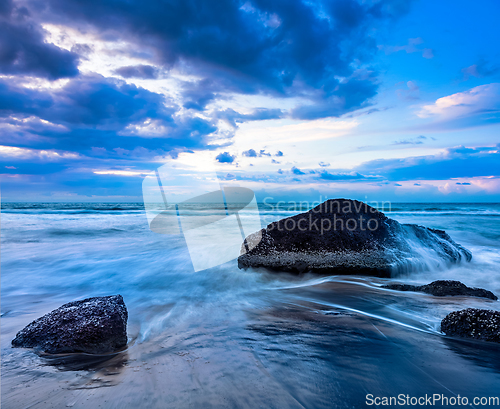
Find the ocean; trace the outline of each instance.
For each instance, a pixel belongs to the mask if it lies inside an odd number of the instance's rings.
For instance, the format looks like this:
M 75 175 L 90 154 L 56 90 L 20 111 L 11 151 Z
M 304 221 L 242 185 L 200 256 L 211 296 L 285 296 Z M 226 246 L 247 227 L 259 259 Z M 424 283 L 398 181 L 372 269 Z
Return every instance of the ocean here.
M 455 297 L 438 298 L 419 293 L 397 293 L 379 287 L 390 281 L 423 284 L 439 279 L 455 279 L 473 287 L 482 287 L 500 296 L 500 204 L 393 203 L 386 215 L 403 223 L 412 223 L 445 230 L 454 240 L 473 252 L 472 262 L 436 267 L 431 263 L 426 271 L 408 271 L 390 279 L 355 276 L 295 276 L 251 269 L 239 270 L 236 260 L 195 273 L 182 235 L 160 235 L 150 231 L 142 203 L 2 203 L 1 226 L 2 408 L 89 407 L 120 408 L 155 407 L 303 407 L 366 407 L 366 394 L 377 396 L 440 394 L 444 396 L 498 396 L 500 381 L 500 348 L 496 345 L 451 339 L 440 334 L 440 322 L 448 312 L 470 307 L 500 310 L 500 302 L 477 298 Z M 10 348 L 10 340 L 28 323 L 64 303 L 88 297 L 122 294 L 129 312 L 129 345 L 125 352 L 93 361 L 90 357 L 42 357 L 28 350 Z M 297 213 L 297 209 L 260 205 L 262 226 Z

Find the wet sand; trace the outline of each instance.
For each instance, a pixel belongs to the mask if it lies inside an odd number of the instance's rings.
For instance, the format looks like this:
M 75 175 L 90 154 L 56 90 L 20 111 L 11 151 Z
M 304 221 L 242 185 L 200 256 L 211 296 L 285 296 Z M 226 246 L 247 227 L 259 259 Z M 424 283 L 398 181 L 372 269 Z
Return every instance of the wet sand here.
M 15 302 L 9 301 L 13 308 L 2 316 L 2 409 L 31 408 L 302 408 L 365 408 L 366 395 L 383 396 L 441 394 L 450 397 L 459 395 L 469 397 L 498 396 L 500 383 L 500 345 L 447 338 L 438 332 L 438 322 L 447 312 L 469 306 L 498 309 L 498 302 L 458 297 L 439 298 L 417 293 L 399 293 L 378 288 L 378 284 L 364 279 L 349 278 L 310 286 L 286 286 L 260 293 L 261 303 L 249 304 L 237 309 L 230 305 L 212 306 L 187 319 L 171 319 L 162 331 L 142 341 L 137 338 L 140 323 L 132 319 L 129 326 L 130 344 L 126 351 L 107 357 L 74 356 L 42 357 L 28 350 L 10 348 L 10 342 L 17 331 L 32 320 L 58 306 L 54 303 L 17 311 Z M 146 312 L 132 306 L 129 310 L 130 316 L 145 316 Z M 165 302 L 164 310 L 172 307 Z

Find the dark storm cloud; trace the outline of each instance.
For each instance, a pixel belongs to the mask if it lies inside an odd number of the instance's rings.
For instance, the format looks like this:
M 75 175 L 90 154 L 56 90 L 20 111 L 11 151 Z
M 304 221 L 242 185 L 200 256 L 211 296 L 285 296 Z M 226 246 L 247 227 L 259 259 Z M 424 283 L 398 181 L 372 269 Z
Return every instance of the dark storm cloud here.
M 0 0 L 0 73 L 13 76 L 7 81 L 0 81 L 0 144 L 38 150 L 25 157 L 9 157 L 5 163 L 6 171 L 24 174 L 65 174 L 60 181 L 73 180 L 73 169 L 85 169 L 86 175 L 74 183 L 92 187 L 99 183 L 88 176 L 94 167 L 116 167 L 118 162 L 125 161 L 142 169 L 154 169 L 155 163 L 145 163 L 152 157 L 220 147 L 211 138 L 218 130 L 219 121 L 224 121 L 235 129 L 242 122 L 282 118 L 286 115 L 304 119 L 337 116 L 369 105 L 378 88 L 377 74 L 368 67 L 377 47 L 370 33 L 406 12 L 410 1 L 390 0 L 364 2 L 352 0 L 252 0 L 248 1 L 230 0 L 172 0 L 147 2 L 136 0 L 46 0 L 42 2 L 33 0 Z M 119 43 L 121 52 L 142 60 L 145 64 L 120 67 L 114 73 L 124 78 L 156 79 L 174 70 L 181 78 L 197 78 L 193 81 L 179 81 L 180 87 L 174 91 L 181 101 L 175 103 L 164 96 L 120 80 L 78 73 L 78 63 L 96 52 L 91 44 L 76 44 L 68 51 L 50 43 L 41 24 L 54 24 L 82 30 L 96 38 Z M 306 104 L 289 111 L 262 108 L 243 114 L 231 109 L 219 110 L 211 108 L 220 100 L 230 101 L 232 94 L 248 94 L 281 98 L 297 97 Z M 25 77 L 38 77 L 50 80 L 65 78 L 70 80 L 49 88 L 36 88 L 36 83 Z M 288 174 L 303 178 L 318 178 L 319 174 L 294 168 Z M 225 151 L 216 157 L 219 162 L 232 163 L 237 157 Z M 41 152 L 52 149 L 54 162 Z M 266 156 L 268 152 L 257 150 L 255 156 Z
M 44 32 L 40 24 L 32 19 L 28 10 L 24 7 L 16 7 L 11 0 L 2 0 L 0 8 L 0 73 L 9 75 L 26 74 L 53 80 L 66 77 L 75 77 L 78 73 L 78 54 L 60 48 L 44 41 Z
M 220 111 L 215 114 L 215 118 L 224 120 L 236 129 L 238 123 L 241 123 L 249 121 L 265 120 L 276 119 L 283 117 L 283 111 L 279 109 L 273 109 L 259 108 L 255 109 L 252 113 L 247 114 L 243 114 L 236 111 L 230 108 Z
M 19 114 L 32 114 L 48 121 L 60 124 L 89 125 L 96 125 L 116 127 L 120 128 L 125 124 L 134 122 L 143 118 L 161 118 L 165 120 L 171 120 L 171 115 L 174 111 L 164 106 L 164 97 L 131 84 L 98 76 L 82 77 L 73 80 L 60 89 L 40 91 L 9 84 L 0 80 L 0 94 L 2 98 L 0 104 L 0 115 Z
M 133 85 L 118 81 L 98 78 L 83 78 L 69 82 L 62 90 L 54 96 L 55 105 L 46 116 L 48 120 L 65 122 L 74 124 L 97 125 L 107 125 L 120 127 L 124 124 L 135 122 L 144 118 L 160 118 L 167 121 L 171 121 L 171 115 L 175 109 L 165 108 L 163 96 Z
M 97 147 L 109 150 L 115 155 L 119 151 L 129 151 L 140 149 L 145 154 L 148 149 L 160 154 L 176 149 L 194 149 L 207 148 L 207 136 L 217 131 L 215 124 L 201 118 L 178 115 L 178 107 L 167 102 L 164 96 L 118 80 L 108 79 L 98 76 L 88 76 L 72 80 L 62 88 L 44 92 L 26 88 L 0 81 L 0 115 L 3 119 L 1 124 L 4 128 L 0 135 L 0 143 L 25 147 L 57 149 L 85 152 Z M 39 118 L 50 123 L 35 127 L 29 125 L 34 121 L 27 121 L 20 123 L 18 117 L 35 119 Z M 15 131 L 7 126 L 17 124 Z
M 314 98 L 312 105 L 304 105 L 296 108 L 291 112 L 291 116 L 298 119 L 312 120 L 332 116 L 339 116 L 347 112 L 367 106 L 369 103 L 369 99 L 376 95 L 378 86 L 372 77 L 368 79 L 358 79 L 337 85 L 335 89 L 329 97 L 325 97 L 321 93 Z
M 7 81 L 0 80 L 0 117 L 4 117 L 13 114 L 24 114 L 29 115 L 38 113 L 49 108 L 53 104 L 53 100 L 51 96 L 47 94 L 28 88 L 19 87 L 14 85 L 9 85 Z
M 367 65 L 377 49 L 369 34 L 373 27 L 405 13 L 408 2 L 390 0 L 365 4 L 352 0 L 306 2 L 299 0 L 248 1 L 222 0 L 213 2 L 174 0 L 159 2 L 100 0 L 49 0 L 42 2 L 27 0 L 5 0 L 0 3 L 0 72 L 15 76 L 8 81 L 0 81 L 0 143 L 28 148 L 70 151 L 96 158 L 141 157 L 216 148 L 209 140 L 218 130 L 218 121 L 224 121 L 235 129 L 242 122 L 282 118 L 286 115 L 306 119 L 340 115 L 366 105 L 378 89 L 375 73 L 358 67 Z M 181 100 L 178 105 L 164 96 L 120 80 L 93 75 L 81 75 L 78 71 L 79 58 L 86 59 L 93 51 L 93 45 L 75 44 L 69 52 L 48 42 L 42 25 L 47 23 L 79 28 L 105 40 L 130 44 L 128 53 L 150 61 L 144 64 L 126 66 L 116 69 L 115 74 L 128 78 L 154 79 L 174 68 L 180 73 L 194 76 L 197 80 L 181 82 L 179 92 Z M 259 108 L 244 114 L 231 109 L 207 112 L 207 106 L 214 101 L 231 98 L 230 93 L 267 95 L 278 97 L 301 97 L 310 102 L 287 113 L 280 109 Z M 69 77 L 69 81 L 61 87 L 47 88 L 26 87 L 26 75 L 52 80 Z M 256 151 L 256 156 L 265 156 L 270 153 Z M 204 120 L 196 112 L 205 112 Z
M 49 0 L 43 4 L 29 2 L 40 18 L 55 22 L 67 22 L 84 27 L 93 26 L 107 39 L 125 40 L 152 49 L 157 63 L 167 69 L 174 67 L 212 82 L 219 92 L 260 93 L 285 96 L 305 96 L 311 99 L 312 106 L 294 111 L 294 117 L 306 119 L 338 115 L 366 105 L 368 100 L 376 94 L 377 83 L 370 79 L 360 79 L 355 76 L 356 65 L 368 63 L 376 50 L 376 44 L 369 34 L 373 28 L 406 12 L 409 2 L 390 0 L 364 4 L 354 0 L 324 1 L 307 2 L 298 0 L 255 0 L 251 1 L 221 0 L 215 2 L 174 0 L 166 2 L 144 2 L 137 0 L 122 2 L 114 0 Z M 188 98 L 186 108 L 203 109 L 212 96 L 210 92 L 198 98 Z
M 209 79 L 204 79 L 192 82 L 184 82 L 182 85 L 182 96 L 185 101 L 183 105 L 185 109 L 193 109 L 197 111 L 203 111 L 208 103 L 215 99 L 217 95 L 217 91 L 219 88 L 213 80 Z
M 136 65 L 132 66 L 126 66 L 118 68 L 113 72 L 125 78 L 130 78 L 151 79 L 156 79 L 158 76 L 158 72 L 157 68 L 149 65 Z

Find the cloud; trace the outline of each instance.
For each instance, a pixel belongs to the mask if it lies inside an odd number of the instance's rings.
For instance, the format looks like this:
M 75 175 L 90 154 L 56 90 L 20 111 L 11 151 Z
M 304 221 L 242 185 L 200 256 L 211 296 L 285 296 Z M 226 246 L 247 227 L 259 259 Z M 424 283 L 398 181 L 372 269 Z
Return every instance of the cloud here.
M 236 157 L 235 155 L 232 155 L 228 152 L 223 152 L 216 156 L 216 160 L 221 163 L 233 163 Z
M 330 163 L 326 162 L 319 162 L 319 166 L 322 167 L 326 167 L 330 166 Z
M 243 152 L 242 155 L 246 157 L 262 157 L 267 156 L 265 157 L 270 157 L 272 156 L 271 153 L 267 152 L 263 149 L 262 148 L 259 152 L 255 152 L 257 151 L 253 149 L 249 149 L 249 150 Z M 277 151 L 281 153 L 281 155 L 277 154 L 274 156 L 283 156 L 282 152 L 281 151 Z
M 370 182 L 389 183 L 383 181 L 383 177 L 376 175 L 365 175 L 355 171 L 350 171 L 340 170 L 333 172 L 328 172 L 323 169 L 302 169 L 294 166 L 288 171 L 284 171 L 280 168 L 275 172 L 265 173 L 267 172 L 246 172 L 243 170 L 238 171 L 231 175 L 230 180 L 246 181 L 250 181 L 262 184 L 285 185 L 292 182 L 296 182 L 308 185 L 313 184 L 329 185 L 330 186 L 334 183 L 347 183 Z
M 333 181 L 354 180 L 358 180 L 369 179 L 369 177 L 363 175 L 357 172 L 339 173 L 332 173 L 325 171 L 321 171 L 320 174 L 320 179 L 328 180 Z
M 362 111 L 364 110 L 357 111 L 347 115 L 344 115 L 344 118 L 354 118 L 356 117 L 370 115 L 374 113 L 381 112 L 385 111 L 389 109 L 389 107 L 385 107 L 381 108 L 372 108 Z
M 7 170 L 2 173 L 13 175 L 25 174 L 52 175 L 62 172 L 69 167 L 78 166 L 89 159 L 75 152 L 50 149 L 36 149 L 22 148 L 10 146 L 0 145 L 0 164 Z
M 311 169 L 295 166 L 287 171 L 282 170 L 265 172 L 257 170 L 250 172 L 240 168 L 231 173 L 230 180 L 247 181 L 254 187 L 261 188 L 267 186 L 271 189 L 288 189 L 296 195 L 303 195 L 306 190 L 315 185 L 323 194 L 330 189 L 336 195 L 340 189 L 345 192 L 355 192 L 362 195 L 376 193 L 382 195 L 390 195 L 398 191 L 397 195 L 415 195 L 421 200 L 431 199 L 436 201 L 443 194 L 455 193 L 466 194 L 481 192 L 486 195 L 499 193 L 500 167 L 499 162 L 500 144 L 496 146 L 472 147 L 459 146 L 446 149 L 441 154 L 397 159 L 384 159 L 367 162 L 353 169 L 331 169 L 327 171 L 323 168 Z M 457 185 L 457 183 L 471 183 L 471 189 L 465 185 Z
M 0 12 L 0 73 L 11 75 L 23 74 L 54 80 L 78 75 L 78 54 L 65 50 L 44 41 L 44 31 L 39 23 L 32 19 L 28 10 L 24 7 L 16 7 L 11 0 L 2 0 L 2 8 Z
M 254 109 L 252 113 L 244 114 L 240 113 L 230 108 L 215 113 L 215 118 L 224 120 L 234 128 L 237 128 L 237 123 L 241 123 L 249 121 L 276 119 L 282 118 L 284 114 L 281 109 L 274 109 L 258 108 Z
M 338 84 L 335 88 L 334 94 L 327 98 L 323 98 L 320 92 L 314 100 L 313 104 L 298 106 L 290 112 L 291 118 L 310 120 L 334 116 L 337 117 L 351 111 L 366 107 L 370 104 L 370 99 L 377 94 L 378 85 L 374 77 L 364 79 L 353 79 L 347 82 Z
M 407 89 L 400 89 L 396 90 L 397 95 L 400 99 L 407 100 L 416 100 L 420 99 L 419 90 L 420 90 L 418 85 L 413 81 L 409 81 L 405 84 L 407 85 Z
M 434 52 L 433 50 L 429 48 L 425 48 L 422 54 L 423 58 L 430 59 L 434 57 Z
M 250 149 L 248 150 L 243 152 L 242 155 L 246 157 L 256 157 L 258 156 L 256 151 L 254 149 Z
M 0 80 L 0 93 L 2 100 L 0 107 L 0 114 L 3 116 L 11 114 L 33 114 L 45 120 L 61 124 L 86 125 L 98 125 L 108 127 L 120 126 L 124 123 L 130 123 L 146 117 L 170 120 L 173 112 L 165 106 L 165 101 L 163 96 L 122 81 L 104 78 L 100 76 L 88 76 L 71 80 L 61 88 L 41 90 L 21 87 Z
M 99 171 L 95 171 L 92 173 L 99 175 L 112 175 L 130 177 L 139 177 L 137 176 L 143 177 L 150 173 L 149 171 L 142 171 L 120 170 L 97 170 Z
M 437 99 L 434 103 L 422 106 L 417 115 L 422 118 L 433 117 L 443 120 L 484 114 L 489 117 L 488 123 L 492 121 L 497 122 L 500 118 L 497 113 L 500 111 L 500 83 L 492 83 L 475 87 L 469 90 L 457 93 Z
M 201 79 L 203 80 L 191 81 L 186 81 L 182 83 L 182 97 L 184 101 L 183 108 L 199 111 L 205 110 L 206 106 L 215 99 L 218 95 L 217 91 L 218 87 L 216 83 L 210 79 Z
M 384 51 L 386 55 L 392 54 L 397 52 L 404 51 L 408 54 L 415 53 L 421 53 L 423 58 L 430 59 L 434 57 L 434 53 L 432 49 L 428 48 L 419 48 L 418 46 L 424 43 L 423 38 L 417 37 L 419 38 L 412 38 L 408 39 L 407 45 L 399 46 L 378 45 L 379 49 Z
M 291 168 L 291 172 L 296 175 L 305 175 L 305 172 L 302 171 L 298 168 L 294 166 L 294 167 Z
M 379 2 L 359 2 L 350 0 L 306 2 L 300 0 L 276 1 L 255 0 L 251 2 L 218 1 L 216 7 L 201 0 L 146 4 L 138 0 L 133 0 L 118 4 L 113 0 L 105 0 L 98 2 L 83 2 L 76 0 L 47 0 L 44 8 L 36 7 L 34 1 L 26 0 L 37 11 L 40 19 L 87 29 L 90 25 L 99 37 L 139 46 L 153 56 L 157 65 L 211 82 L 218 93 L 263 94 L 281 97 L 302 97 L 310 100 L 312 107 L 305 111 L 295 111 L 295 118 L 313 118 L 337 116 L 363 106 L 376 92 L 377 82 L 359 79 L 355 74 L 360 67 L 366 66 L 376 53 L 375 43 L 371 36 L 372 31 L 385 22 L 391 22 L 408 12 L 409 5 L 401 6 L 402 1 L 390 0 Z M 189 106 L 196 110 L 196 97 Z
M 39 159 L 49 161 L 59 161 L 67 159 L 73 160 L 75 159 L 79 159 L 79 155 L 72 152 L 64 152 L 52 150 L 38 150 L 15 147 L 8 146 L 4 146 L 0 145 L 0 157 L 2 158 L 20 160 L 30 160 Z M 11 169 L 17 169 L 12 166 L 6 166 L 6 168 Z
M 484 59 L 480 59 L 477 63 L 470 66 L 466 67 L 461 70 L 463 77 L 463 81 L 467 81 L 472 77 L 478 78 L 482 78 L 486 77 L 493 76 L 500 73 L 500 68 L 497 64 L 496 66 L 489 63 Z
M 114 73 L 119 75 L 125 78 L 129 78 L 152 79 L 156 79 L 158 76 L 158 71 L 156 67 L 148 65 L 135 65 L 133 66 L 127 66 L 121 67 L 115 70 L 114 69 Z
M 281 151 L 277 151 L 275 155 L 276 157 L 280 157 L 284 156 L 283 152 Z
M 79 77 L 58 88 L 40 90 L 18 86 L 15 81 L 8 82 L 0 81 L 0 143 L 38 149 L 46 148 L 82 152 L 88 155 L 93 155 L 93 148 L 102 148 L 107 155 L 124 157 L 127 153 L 132 156 L 150 157 L 169 153 L 175 156 L 175 150 L 214 149 L 221 146 L 212 140 L 212 136 L 218 131 L 216 124 L 208 119 L 182 114 L 179 107 L 167 100 L 164 95 L 154 93 L 117 79 L 108 79 L 96 75 Z
M 433 137 L 427 137 L 423 135 L 420 135 L 414 138 L 405 139 L 393 142 L 392 145 L 417 145 L 422 144 L 427 140 L 435 140 L 435 138 Z
M 458 178 L 483 177 L 500 176 L 500 145 L 490 147 L 478 147 L 470 148 L 462 146 L 446 149 L 442 154 L 416 157 L 412 157 L 401 159 L 378 159 L 364 163 L 356 168 L 356 171 L 366 174 L 376 174 L 381 175 L 391 181 L 418 180 L 444 180 Z

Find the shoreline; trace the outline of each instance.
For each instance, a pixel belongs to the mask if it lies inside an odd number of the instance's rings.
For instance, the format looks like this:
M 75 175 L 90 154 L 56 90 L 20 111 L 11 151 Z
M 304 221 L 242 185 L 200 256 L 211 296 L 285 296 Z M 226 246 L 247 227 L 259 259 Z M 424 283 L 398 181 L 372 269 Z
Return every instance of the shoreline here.
M 213 326 L 205 321 L 208 311 L 187 323 L 181 320 L 143 341 L 138 339 L 124 351 L 103 362 L 92 364 L 87 368 L 71 363 L 56 362 L 22 349 L 10 349 L 6 355 L 6 345 L 14 330 L 21 318 L 6 316 L 2 323 L 3 374 L 2 379 L 2 407 L 17 408 L 21 401 L 26 407 L 97 407 L 105 403 L 108 408 L 148 407 L 159 408 L 169 404 L 179 408 L 203 405 L 223 407 L 250 407 L 267 402 L 276 407 L 328 407 L 359 406 L 364 403 L 358 392 L 363 389 L 376 396 L 391 396 L 402 391 L 411 395 L 426 390 L 448 396 L 450 390 L 463 396 L 471 389 L 485 396 L 494 394 L 500 378 L 500 345 L 453 339 L 442 335 L 432 327 L 432 315 L 425 320 L 403 314 L 404 308 L 414 304 L 426 305 L 429 311 L 454 309 L 461 304 L 491 306 L 495 302 L 488 300 L 474 300 L 452 297 L 439 298 L 424 294 L 395 295 L 362 277 L 350 277 L 345 282 L 340 276 L 338 280 L 305 286 L 267 290 L 267 307 L 243 306 L 238 312 L 220 304 L 214 308 L 222 314 Z M 130 316 L 141 314 L 133 305 Z M 380 378 L 372 377 L 380 371 Z
M 419 286 L 440 279 L 458 280 L 470 287 L 484 288 L 500 294 L 498 225 L 495 207 L 468 206 L 456 214 L 434 204 L 426 214 L 411 215 L 415 208 L 402 206 L 396 218 L 400 223 L 417 223 L 447 231 L 453 239 L 471 249 L 474 257 L 470 263 L 400 276 L 395 280 L 358 276 L 321 277 L 305 274 L 301 276 L 238 269 L 236 260 L 207 271 L 194 273 L 185 244 L 179 237 L 156 235 L 150 232 L 142 210 L 92 210 L 83 208 L 72 214 L 56 208 L 34 210 L 24 209 L 2 214 L 2 407 L 16 409 L 20 407 L 45 408 L 73 407 L 122 409 L 140 407 L 269 407 L 364 407 L 364 393 L 380 396 L 396 393 L 450 393 L 432 379 L 455 393 L 489 396 L 500 382 L 498 346 L 471 341 L 451 339 L 439 333 L 439 324 L 447 313 L 469 307 L 500 310 L 498 301 L 457 297 L 440 298 L 424 293 L 395 293 L 379 286 L 396 281 Z M 56 363 L 27 350 L 11 348 L 10 342 L 19 330 L 32 321 L 70 301 L 108 294 L 122 294 L 129 311 L 128 336 L 135 341 L 126 351 L 92 369 L 79 362 Z M 263 214 L 263 224 L 290 215 L 286 213 Z

